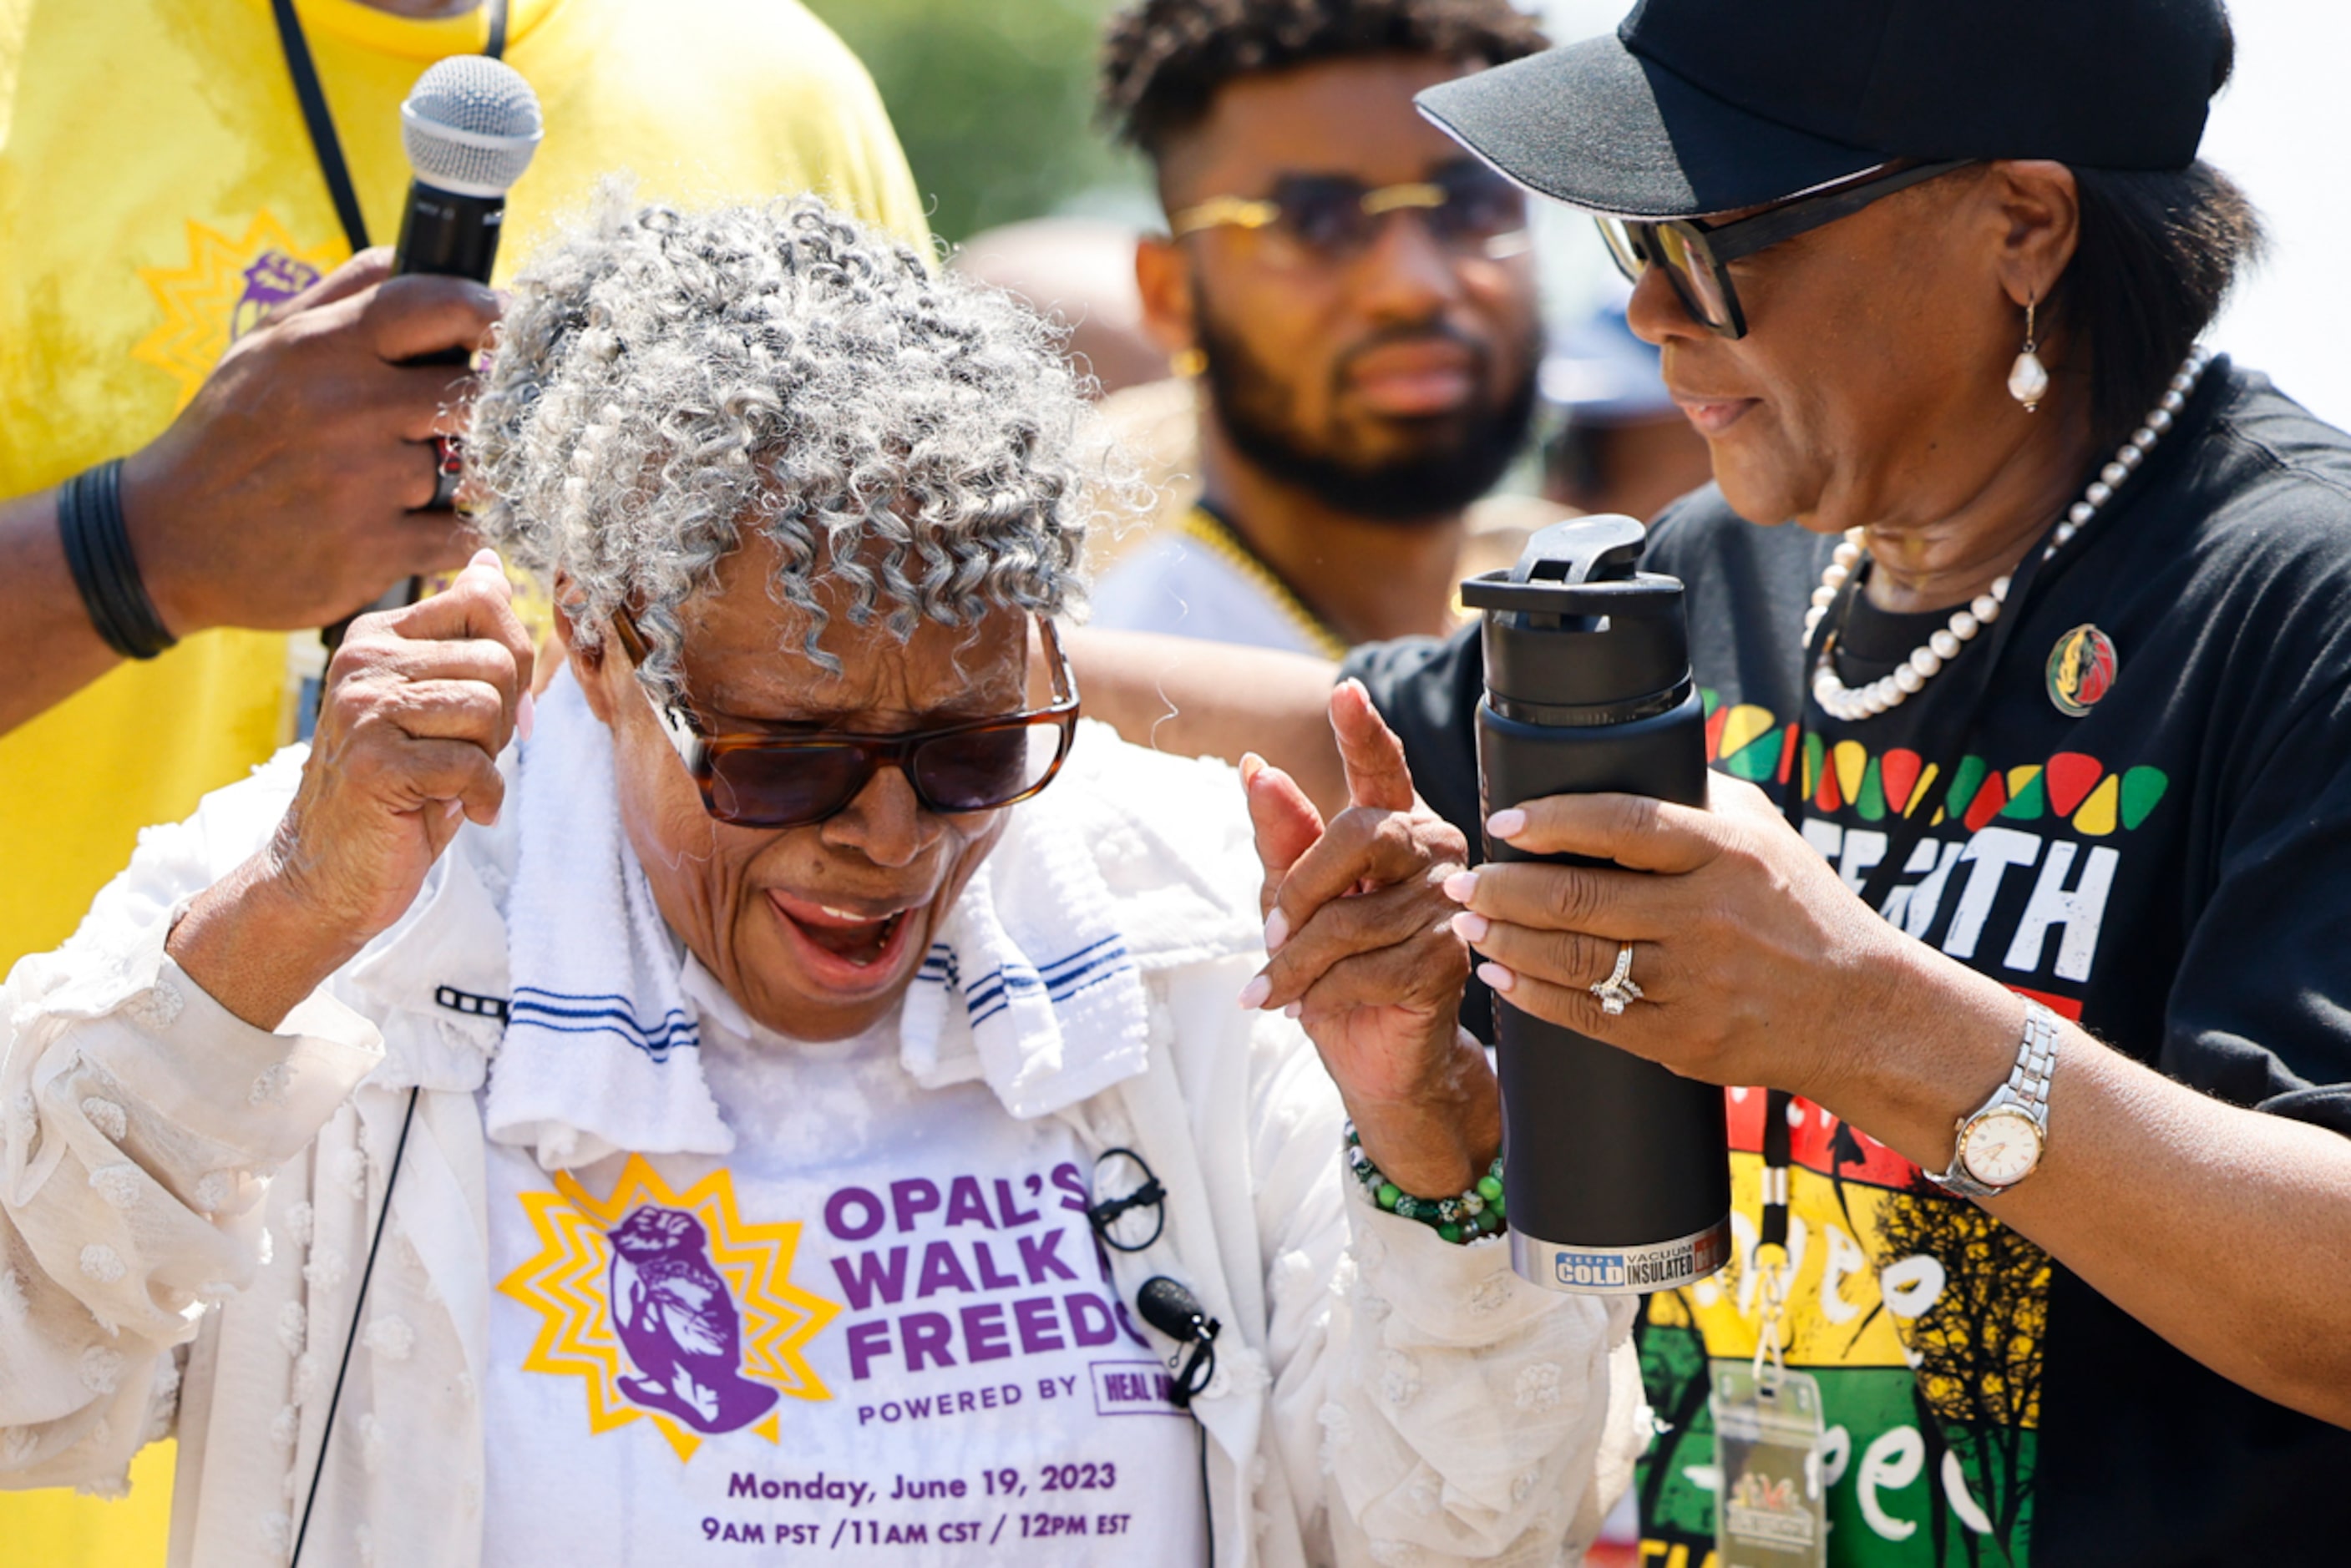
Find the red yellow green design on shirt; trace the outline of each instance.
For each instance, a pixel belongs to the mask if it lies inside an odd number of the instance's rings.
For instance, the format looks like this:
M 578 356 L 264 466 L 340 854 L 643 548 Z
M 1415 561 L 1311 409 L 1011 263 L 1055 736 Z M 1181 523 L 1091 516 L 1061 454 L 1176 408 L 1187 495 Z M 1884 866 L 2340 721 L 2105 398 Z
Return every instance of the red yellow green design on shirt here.
M 1873 823 L 1930 810 L 1930 826 L 1956 818 L 1973 833 L 1996 819 L 2019 822 L 2061 819 L 2080 837 L 2098 838 L 2137 828 L 2162 801 L 2170 783 L 2162 770 L 2144 765 L 2115 774 L 2095 757 L 2077 753 L 2058 753 L 2040 762 L 1996 769 L 1980 755 L 1964 756 L 1947 788 L 1938 788 L 1938 766 L 1911 749 L 1895 748 L 1877 754 L 1852 739 L 1830 746 L 1816 733 L 1803 740 L 1802 793 L 1821 814 L 1834 815 L 1850 806 L 1862 821 Z M 1737 778 L 1784 785 L 1792 780 L 1796 763 L 1798 727 L 1753 704 L 1723 705 L 1717 691 L 1701 692 L 1707 711 L 1708 761 Z
M 2047 1255 L 1971 1204 L 1945 1197 L 1908 1161 L 1817 1106 L 1797 1099 L 1791 1112 L 1788 1363 L 1818 1377 L 1826 1423 L 1823 1462 L 1833 1564 L 2025 1564 L 2029 1558 L 2051 1264 Z M 2121 849 L 2103 844 L 2142 827 L 2165 800 L 2170 780 L 2157 767 L 2115 769 L 2079 751 L 2025 760 L 1965 755 L 1946 781 L 1917 751 L 1823 740 L 1756 704 L 1728 703 L 1705 691 L 1708 763 L 1740 779 L 1802 792 L 1807 838 L 1855 885 L 1889 847 L 1888 827 L 1923 815 L 1928 833 L 1886 906 L 1886 918 L 2074 1018 Z M 1639 1472 L 1644 1563 L 1666 1568 L 1716 1568 L 1713 1431 L 1707 1406 L 1708 1360 L 1752 1356 L 1761 1317 L 1754 1256 L 1761 1201 L 1763 1092 L 1731 1090 L 1734 1261 L 1716 1278 L 1646 1302 L 1640 1351 L 1658 1435 Z

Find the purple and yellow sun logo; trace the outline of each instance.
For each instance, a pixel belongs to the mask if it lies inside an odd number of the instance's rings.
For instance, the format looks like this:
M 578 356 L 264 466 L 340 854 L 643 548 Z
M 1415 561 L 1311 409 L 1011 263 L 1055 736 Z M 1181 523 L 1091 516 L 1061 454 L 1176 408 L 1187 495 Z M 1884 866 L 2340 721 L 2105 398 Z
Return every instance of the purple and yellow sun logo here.
M 312 286 L 347 254 L 340 242 L 304 249 L 266 210 L 258 213 L 241 237 L 233 239 L 192 219 L 187 223 L 190 259 L 186 268 L 150 267 L 139 271 L 163 312 L 163 322 L 131 349 L 134 357 L 171 375 L 178 385 L 177 406 L 184 407 L 232 343 L 261 323 L 269 311 Z
M 643 1158 L 632 1155 L 608 1200 L 599 1202 L 568 1172 L 554 1175 L 555 1190 L 520 1195 L 541 1250 L 497 1285 L 500 1292 L 538 1313 L 542 1321 L 523 1365 L 525 1371 L 581 1376 L 587 1384 L 590 1432 L 599 1434 L 650 1418 L 684 1461 L 691 1459 L 705 1437 L 747 1429 L 779 1443 L 778 1398 L 830 1399 L 830 1393 L 804 1357 L 805 1347 L 841 1307 L 791 1285 L 789 1277 L 801 1227 L 798 1221 L 750 1225 L 738 1215 L 729 1171 L 716 1170 L 681 1193 L 674 1193 Z

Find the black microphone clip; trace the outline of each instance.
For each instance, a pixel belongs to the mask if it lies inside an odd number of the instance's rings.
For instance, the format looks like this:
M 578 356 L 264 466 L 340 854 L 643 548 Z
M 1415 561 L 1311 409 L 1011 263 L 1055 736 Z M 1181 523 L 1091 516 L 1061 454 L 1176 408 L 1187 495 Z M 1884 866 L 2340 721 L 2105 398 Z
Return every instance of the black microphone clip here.
M 1178 1408 L 1187 1408 L 1195 1397 L 1206 1388 L 1215 1371 L 1215 1341 L 1222 1327 L 1219 1321 L 1210 1316 L 1192 1291 L 1176 1281 L 1163 1275 L 1148 1279 L 1138 1292 L 1137 1307 L 1144 1320 L 1170 1338 L 1193 1347 L 1172 1384 L 1168 1397 Z

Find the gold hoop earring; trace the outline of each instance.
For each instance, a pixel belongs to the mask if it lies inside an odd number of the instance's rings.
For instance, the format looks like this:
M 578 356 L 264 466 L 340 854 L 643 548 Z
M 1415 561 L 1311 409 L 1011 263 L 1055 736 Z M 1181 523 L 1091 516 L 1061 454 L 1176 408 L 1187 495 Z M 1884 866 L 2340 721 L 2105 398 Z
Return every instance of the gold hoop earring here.
M 1171 373 L 1178 378 L 1194 379 L 1204 374 L 1207 367 L 1207 358 L 1204 350 L 1196 347 L 1184 348 L 1171 357 L 1169 362 Z
M 2047 369 L 2037 354 L 2037 297 L 2028 302 L 2024 344 L 2008 376 L 2007 388 L 2011 397 L 2029 413 L 2035 412 L 2048 392 L 2052 381 Z

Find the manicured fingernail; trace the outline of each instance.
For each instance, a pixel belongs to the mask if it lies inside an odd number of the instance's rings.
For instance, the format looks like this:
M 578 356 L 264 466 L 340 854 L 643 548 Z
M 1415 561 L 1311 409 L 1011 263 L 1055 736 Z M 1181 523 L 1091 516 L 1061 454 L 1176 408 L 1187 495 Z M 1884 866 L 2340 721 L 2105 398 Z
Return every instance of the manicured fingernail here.
M 496 550 L 486 546 L 478 550 L 468 563 L 469 568 L 473 566 L 487 566 L 494 569 L 501 569 L 499 557 Z
M 1270 996 L 1271 989 L 1270 978 L 1259 973 L 1246 984 L 1238 995 L 1238 1002 L 1240 1010 L 1249 1011 L 1259 1009 Z
M 1253 752 L 1245 753 L 1239 763 L 1239 771 L 1245 788 L 1253 783 L 1257 775 L 1266 765 L 1264 759 Z
M 1301 1001 L 1290 1003 L 1283 1010 L 1285 1017 L 1293 1020 L 1301 1018 L 1303 1010 L 1303 1004 Z
M 1490 929 L 1490 922 L 1487 918 L 1473 911 L 1465 909 L 1452 917 L 1451 929 L 1464 940 L 1474 945 L 1483 940 Z
M 1447 877 L 1441 886 L 1443 893 L 1454 901 L 1466 905 L 1472 901 L 1479 879 L 1476 872 L 1461 871 Z
M 1508 841 L 1525 830 L 1527 818 L 1523 810 L 1512 808 L 1493 814 L 1488 820 L 1487 828 L 1496 837 Z
M 462 815 L 464 809 L 462 801 L 451 799 L 444 802 L 442 810 L 444 820 L 453 821 Z
M 1477 972 L 1479 977 L 1496 992 L 1507 993 L 1514 988 L 1517 978 L 1513 971 L 1497 963 L 1489 961 L 1479 964 Z
M 531 693 L 527 691 L 519 696 L 516 717 L 516 729 L 517 736 L 526 742 L 531 739 L 535 723 L 535 704 Z
M 1278 908 L 1268 917 L 1264 930 L 1264 944 L 1269 954 L 1278 952 L 1286 942 L 1290 934 L 1290 924 L 1284 912 Z

